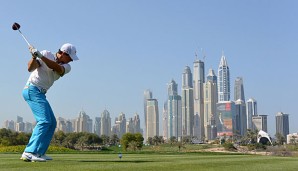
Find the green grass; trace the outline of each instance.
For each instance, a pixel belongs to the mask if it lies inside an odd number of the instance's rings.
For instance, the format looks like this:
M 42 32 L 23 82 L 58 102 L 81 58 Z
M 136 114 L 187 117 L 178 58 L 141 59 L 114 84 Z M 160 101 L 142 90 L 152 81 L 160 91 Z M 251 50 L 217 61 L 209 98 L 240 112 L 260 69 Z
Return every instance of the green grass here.
M 286 171 L 297 170 L 298 166 L 298 157 L 278 157 L 270 156 L 248 155 L 239 155 L 210 153 L 178 153 L 162 154 L 150 153 L 146 154 L 142 153 L 138 154 L 123 154 L 123 158 L 119 159 L 117 154 L 84 153 L 80 154 L 49 154 L 55 160 L 44 162 L 25 162 L 19 159 L 22 154 L 0 153 L 0 170 L 10 171 L 11 170 L 18 170 L 25 171 L 40 170 L 45 171 L 50 170 L 57 171 L 61 170 L 70 171 L 86 171 L 90 170 L 113 171 L 176 171 L 187 170 L 192 171 L 196 170 L 209 171 L 225 171 L 223 170 L 232 171 L 258 171 L 271 170 L 269 171 L 281 170 Z

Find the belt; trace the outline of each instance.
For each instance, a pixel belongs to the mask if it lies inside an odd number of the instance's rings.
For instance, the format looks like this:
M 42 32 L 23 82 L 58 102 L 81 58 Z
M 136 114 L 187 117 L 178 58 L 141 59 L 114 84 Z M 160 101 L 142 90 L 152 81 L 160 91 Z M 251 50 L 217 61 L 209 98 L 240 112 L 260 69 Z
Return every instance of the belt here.
M 47 89 L 40 87 L 35 85 L 30 82 L 27 82 L 24 88 L 25 89 L 29 88 L 30 86 L 34 86 L 38 88 L 41 93 L 46 94 L 47 93 Z

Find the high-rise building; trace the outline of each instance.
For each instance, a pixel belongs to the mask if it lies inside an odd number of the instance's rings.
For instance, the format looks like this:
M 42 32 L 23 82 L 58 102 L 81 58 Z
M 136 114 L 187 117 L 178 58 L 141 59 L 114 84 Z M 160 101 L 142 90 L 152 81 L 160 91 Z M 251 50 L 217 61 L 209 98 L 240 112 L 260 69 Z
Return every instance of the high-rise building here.
M 57 125 L 55 131 L 58 132 L 56 131 L 61 131 L 65 132 L 66 130 L 66 126 L 65 119 L 61 117 L 57 117 L 59 118 L 56 118 Z
M 10 120 L 6 120 L 4 123 L 3 128 L 9 129 L 13 131 L 15 131 L 15 122 L 12 120 L 8 121 Z
M 101 114 L 101 127 L 100 132 L 101 130 L 101 135 L 103 135 L 110 136 L 111 134 L 111 120 L 110 113 L 106 110 L 104 110 Z
M 210 135 L 211 133 L 210 138 L 210 140 L 215 140 L 217 136 L 217 131 L 216 118 L 215 119 L 216 114 L 213 114 L 211 117 L 211 128 Z
M 239 99 L 245 102 L 244 87 L 243 83 L 243 79 L 242 77 L 238 77 L 235 79 L 234 92 L 234 101 L 237 101 Z
M 115 120 L 115 132 L 112 133 L 114 133 L 119 137 L 117 138 L 122 138 L 123 134 L 127 133 L 126 132 L 126 118 L 124 113 L 122 111 L 119 115 L 119 117 L 116 117 Z
M 214 116 L 216 112 L 216 103 L 218 102 L 217 81 L 217 77 L 212 69 L 209 69 L 209 71 L 206 82 L 204 84 L 204 122 L 205 140 L 210 140 L 212 139 L 211 128 L 211 124 L 212 116 Z
M 94 129 L 94 133 L 99 136 L 101 136 L 101 117 L 95 117 Z
M 87 114 L 83 111 L 82 110 L 79 114 L 79 116 L 76 120 L 75 125 L 75 132 L 87 132 L 92 133 L 92 126 L 93 122 Z
M 25 123 L 23 121 L 23 117 L 19 116 L 17 116 L 17 120 L 15 124 L 15 131 L 18 132 L 26 132 L 25 129 Z
M 17 116 L 17 123 L 22 122 L 23 122 L 23 117 L 19 116 Z
M 134 130 L 134 125 L 133 118 L 129 118 L 126 123 L 126 133 L 135 133 Z
M 159 116 L 158 103 L 157 99 L 147 99 L 147 115 L 146 122 L 147 120 L 146 126 L 147 128 L 146 133 L 146 137 L 145 141 L 147 141 L 149 137 L 159 136 Z
M 75 131 L 76 120 L 75 118 L 73 122 L 72 122 L 69 120 L 67 120 L 61 117 L 57 117 L 59 118 L 56 118 L 57 124 L 55 131 L 63 131 L 65 133 L 70 133 Z
M 147 125 L 147 119 L 146 121 L 147 117 L 147 99 L 151 99 L 153 98 L 152 93 L 149 89 L 148 89 L 144 91 L 144 121 L 145 125 L 144 130 L 145 130 L 144 134 L 145 133 L 144 137 L 146 137 L 146 133 L 147 127 L 146 123 Z
M 235 101 L 235 108 L 236 125 L 235 127 L 236 131 L 235 133 L 239 135 L 244 136 L 246 134 L 247 130 L 247 121 L 246 108 L 246 104 L 243 100 L 239 99 Z
M 253 116 L 257 116 L 257 101 L 255 99 L 251 98 L 246 102 L 247 121 L 247 129 L 252 129 L 252 118 Z
M 25 129 L 24 129 L 26 133 L 32 133 L 33 129 L 33 127 L 32 123 L 28 122 L 25 122 Z
M 182 89 L 189 88 L 193 88 L 193 85 L 192 74 L 189 66 L 186 66 L 183 73 L 182 74 Z
M 15 126 L 15 131 L 18 132 L 25 132 L 25 123 L 23 122 L 17 122 Z
M 182 115 L 181 100 L 181 96 L 178 95 L 178 87 L 177 83 L 173 80 L 171 80 L 171 81 L 168 85 L 168 95 L 167 114 L 168 112 L 167 119 L 167 124 L 168 122 L 167 129 L 167 139 L 169 139 L 172 137 L 176 137 L 178 140 L 180 136 L 181 138 L 182 130 Z
M 197 128 L 195 126 L 194 129 L 194 136 L 195 134 L 200 141 L 204 136 L 205 138 L 204 125 L 204 96 L 203 85 L 205 82 L 205 73 L 204 62 L 200 60 L 196 59 L 193 64 L 194 64 L 193 80 L 194 106 L 194 115 L 197 115 L 198 122 L 199 124 Z
M 193 93 L 192 78 L 192 74 L 190 68 L 187 66 L 186 66 L 182 75 L 182 96 L 181 94 L 182 100 L 182 136 L 193 136 L 194 122 L 194 102 Z
M 286 114 L 282 112 L 278 112 L 276 115 L 276 134 L 281 134 L 285 139 L 289 133 L 289 114 Z
M 138 114 L 139 113 L 135 113 L 133 121 L 134 129 L 134 133 L 142 133 L 140 125 L 140 118 Z
M 267 132 L 267 115 L 256 115 L 258 116 L 253 116 L 252 119 L 253 126 L 252 129 L 253 131 L 258 130 L 258 131 L 263 130 L 261 131 Z
M 168 104 L 167 106 L 168 102 L 169 101 L 165 101 L 163 107 L 162 123 L 163 124 L 162 128 L 163 132 L 162 131 L 163 137 L 164 140 L 168 140 Z
M 224 101 L 230 101 L 230 73 L 228 64 L 225 56 L 222 53 L 222 55 L 218 70 L 218 100 L 219 102 Z

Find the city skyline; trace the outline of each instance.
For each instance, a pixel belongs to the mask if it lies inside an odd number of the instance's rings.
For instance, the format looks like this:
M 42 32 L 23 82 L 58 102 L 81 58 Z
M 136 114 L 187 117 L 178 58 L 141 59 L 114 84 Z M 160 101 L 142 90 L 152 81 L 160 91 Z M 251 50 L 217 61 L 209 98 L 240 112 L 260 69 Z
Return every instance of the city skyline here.
M 26 121 L 34 121 L 33 115 L 21 95 L 22 90 L 28 78 L 27 63 L 30 57 L 27 46 L 19 34 L 11 29 L 12 23 L 17 22 L 21 25 L 22 32 L 35 47 L 40 50 L 46 49 L 55 53 L 63 43 L 69 42 L 75 44 L 80 61 L 71 64 L 72 71 L 56 83 L 47 93 L 47 98 L 51 104 L 56 117 L 75 118 L 82 109 L 92 118 L 99 117 L 106 108 L 114 119 L 122 112 L 129 118 L 138 112 L 142 123 L 144 123 L 144 115 L 143 92 L 147 89 L 151 90 L 155 99 L 159 101 L 159 112 L 161 121 L 162 106 L 167 97 L 167 83 L 173 79 L 177 82 L 179 95 L 182 87 L 181 74 L 186 66 L 192 66 L 197 54 L 198 59 L 205 61 L 205 73 L 211 68 L 217 73 L 217 68 L 223 51 L 230 67 L 231 85 L 232 93 L 235 78 L 242 77 L 245 91 L 245 100 L 253 98 L 258 102 L 258 114 L 267 115 L 268 125 L 268 131 L 272 137 L 275 132 L 275 113 L 280 112 L 289 114 L 290 133 L 298 131 L 298 125 L 294 123 L 298 119 L 297 110 L 295 104 L 298 92 L 298 83 L 295 70 L 298 60 L 297 56 L 298 38 L 296 17 L 298 13 L 296 9 L 298 2 L 289 0 L 284 2 L 266 0 L 238 1 L 234 0 L 222 1 L 213 0 L 209 1 L 192 0 L 186 1 L 173 0 L 157 1 L 138 1 L 134 0 L 124 1 L 101 1 L 75 2 L 54 0 L 47 2 L 27 1 L 18 1 L 17 6 L 14 1 L 6 1 L 1 4 L 0 11 L 2 18 L 0 22 L 1 51 L 3 67 L 0 68 L 1 78 L 1 103 L 0 122 L 13 119 L 18 115 L 22 116 Z M 69 7 L 64 9 L 65 15 L 51 9 L 57 9 L 57 4 Z M 32 2 L 37 7 L 32 11 Z
M 256 129 L 268 132 L 267 125 L 267 115 L 262 115 L 257 112 L 257 101 L 251 97 L 246 102 L 244 97 L 245 91 L 242 77 L 235 78 L 234 97 L 234 101 L 230 100 L 231 95 L 229 67 L 224 54 L 221 58 L 218 69 L 219 80 L 221 80 L 217 88 L 217 77 L 211 67 L 208 74 L 204 75 L 205 70 L 203 61 L 197 60 L 197 54 L 193 66 L 194 76 L 189 66 L 186 66 L 182 74 L 182 87 L 181 91 L 182 97 L 178 92 L 178 84 L 172 79 L 168 85 L 167 89 L 168 99 L 164 102 L 163 114 L 159 116 L 158 100 L 153 98 L 153 93 L 148 89 L 144 91 L 144 107 L 145 121 L 144 128 L 145 132 L 141 132 L 147 141 L 148 137 L 159 136 L 163 136 L 165 140 L 169 140 L 173 136 L 179 138 L 182 136 L 194 136 L 199 140 L 214 140 L 215 137 L 210 138 L 213 133 L 211 123 L 213 118 L 217 128 L 216 134 L 219 136 L 227 135 L 231 136 L 237 132 L 243 136 L 246 134 L 246 129 L 256 130 Z M 126 127 L 132 127 L 132 117 L 127 121 L 124 113 L 122 112 L 115 119 L 114 125 L 112 125 L 110 114 L 106 108 L 102 113 L 100 117 L 95 117 L 93 126 L 93 120 L 81 109 L 78 119 L 65 119 L 68 120 L 73 120 L 75 126 L 73 132 L 83 132 L 81 131 L 96 133 L 98 128 L 101 135 L 110 135 L 115 134 L 120 137 L 129 129 Z M 22 117 L 17 116 L 15 129 L 19 131 L 21 126 L 24 129 L 25 124 Z M 278 111 L 276 118 L 276 133 L 280 132 L 280 121 L 278 121 L 277 116 L 284 114 Z M 7 128 L 11 128 L 11 124 L 8 119 L 2 124 Z M 196 105 L 200 108 L 202 102 L 203 107 L 202 112 L 194 110 Z M 286 124 L 287 133 L 282 135 L 285 137 L 289 132 L 289 120 Z M 64 121 L 64 119 L 58 116 L 57 122 L 60 123 L 60 118 Z M 197 102 L 201 95 L 201 102 Z M 101 120 L 97 126 L 97 119 Z M 159 123 L 160 118 L 162 118 L 162 123 Z M 139 131 L 142 128 L 139 123 Z M 201 119 L 201 115 L 203 115 L 203 122 Z M 207 83 L 204 82 L 206 76 Z M 288 120 L 288 114 L 285 115 Z M 58 123 L 57 129 L 60 128 Z M 211 108 L 205 106 L 210 106 Z M 136 113 L 134 114 L 140 116 Z

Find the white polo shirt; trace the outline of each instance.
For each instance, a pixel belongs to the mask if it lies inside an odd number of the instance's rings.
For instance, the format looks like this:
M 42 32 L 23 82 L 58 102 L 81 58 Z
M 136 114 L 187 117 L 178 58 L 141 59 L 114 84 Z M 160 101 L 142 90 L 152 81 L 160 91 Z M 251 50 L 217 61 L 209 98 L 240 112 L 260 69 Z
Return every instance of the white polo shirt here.
M 32 72 L 28 80 L 28 82 L 40 88 L 43 88 L 47 90 L 53 85 L 54 81 L 58 80 L 61 76 L 56 72 L 49 68 L 41 59 L 37 58 L 40 64 L 40 67 L 39 67 Z M 55 57 L 51 52 L 44 50 L 40 52 L 43 56 L 53 61 L 55 61 Z M 72 67 L 68 64 L 60 64 L 64 67 L 65 71 L 64 75 L 70 72 L 71 68 Z

